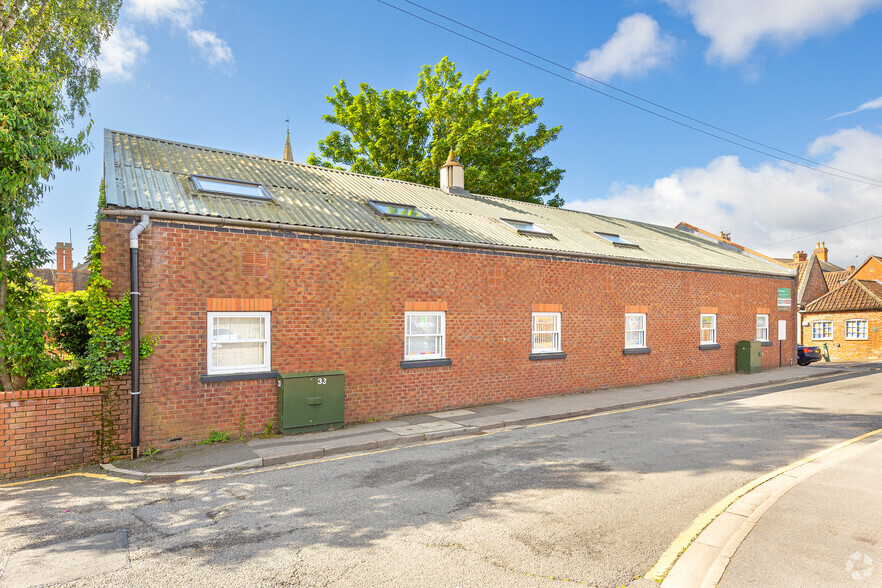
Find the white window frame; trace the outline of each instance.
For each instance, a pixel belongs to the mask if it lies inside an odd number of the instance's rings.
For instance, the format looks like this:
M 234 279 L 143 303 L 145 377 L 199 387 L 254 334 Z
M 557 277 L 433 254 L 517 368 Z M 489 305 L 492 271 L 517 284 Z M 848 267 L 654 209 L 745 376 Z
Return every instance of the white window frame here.
M 624 335 L 625 349 L 643 349 L 648 347 L 647 340 L 647 313 L 625 313 Z M 642 334 L 642 344 L 628 344 L 628 332 L 638 332 Z M 642 329 L 628 329 L 628 319 L 631 317 L 640 317 L 641 319 Z
M 718 343 L 717 330 L 717 313 L 701 313 L 699 323 L 699 345 L 714 345 Z M 713 322 L 712 328 L 708 329 L 703 327 L 704 317 L 711 317 Z M 710 330 L 712 336 L 711 340 L 704 340 L 703 333 Z
M 816 340 L 820 340 L 824 341 L 833 339 L 833 320 L 820 320 L 811 322 L 812 330 L 811 337 L 813 341 Z M 817 331 L 816 325 L 821 325 L 823 324 L 829 325 L 829 331 L 828 336 L 823 336 L 824 332 L 820 333 L 821 336 L 816 337 Z
M 404 357 L 405 361 L 421 360 L 442 359 L 446 358 L 446 311 L 405 311 L 404 348 Z M 413 316 L 425 316 L 423 315 L 436 316 L 440 317 L 439 328 L 440 334 L 409 334 L 408 330 L 410 322 L 409 318 Z M 430 337 L 428 336 L 440 337 L 440 353 L 422 354 L 408 354 L 408 342 L 410 338 L 419 337 Z
M 209 375 L 267 372 L 271 370 L 271 312 L 207 312 L 207 371 Z M 253 318 L 258 317 L 265 319 L 264 339 L 239 340 L 238 343 L 264 343 L 264 355 L 263 362 L 256 364 L 217 367 L 213 367 L 212 354 L 212 347 L 216 342 L 214 338 L 214 318 Z M 225 341 L 217 341 L 222 344 Z
M 770 316 L 767 314 L 757 314 L 756 340 L 764 342 L 770 342 Z M 761 317 L 765 317 L 765 327 L 760 327 L 759 321 Z M 765 331 L 765 337 L 763 337 L 761 331 Z
M 845 340 L 869 340 L 869 325 L 867 319 L 846 319 L 845 322 Z M 863 331 L 863 336 L 849 336 L 849 323 L 863 323 L 864 326 Z M 860 329 L 857 330 L 860 332 Z
M 545 353 L 559 353 L 562 351 L 561 338 L 561 312 L 533 312 L 531 318 L 531 343 L 532 353 L 536 354 Z M 536 348 L 536 335 L 547 335 L 549 331 L 536 331 L 536 318 L 552 317 L 554 320 L 552 335 L 553 348 L 549 349 L 541 348 Z

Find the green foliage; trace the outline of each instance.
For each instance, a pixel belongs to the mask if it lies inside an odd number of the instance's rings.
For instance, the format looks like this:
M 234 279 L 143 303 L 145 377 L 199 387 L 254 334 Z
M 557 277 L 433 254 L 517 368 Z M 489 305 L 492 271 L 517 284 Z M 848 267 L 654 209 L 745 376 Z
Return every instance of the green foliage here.
M 48 332 L 50 337 L 61 350 L 69 355 L 82 357 L 88 353 L 89 333 L 87 326 L 88 306 L 87 293 L 83 291 L 56 294 L 52 308 L 52 318 Z
M 272 436 L 274 433 L 274 420 L 271 418 L 265 426 L 263 433 L 264 436 Z
M 144 456 L 151 457 L 157 454 L 160 450 L 156 448 L 155 449 L 152 445 L 148 445 L 148 447 L 141 452 Z
M 63 84 L 66 99 L 64 103 L 65 121 L 72 122 L 75 116 L 84 116 L 88 104 L 87 95 L 97 89 L 100 73 L 96 64 L 102 41 L 108 39 L 116 23 L 122 0 L 44 0 L 40 2 L 13 1 L 0 3 L 0 49 L 11 55 L 15 55 L 30 67 L 38 68 L 54 80 Z
M 58 131 L 61 125 L 61 105 L 56 84 L 50 76 L 0 49 L 0 382 L 5 390 L 16 389 L 36 377 L 32 370 L 41 369 L 44 362 L 35 360 L 30 354 L 38 351 L 37 337 L 23 333 L 24 321 L 36 328 L 36 315 L 32 304 L 48 303 L 47 298 L 33 295 L 29 269 L 40 265 L 48 259 L 49 252 L 42 246 L 33 223 L 32 212 L 48 188 L 46 181 L 52 177 L 55 169 L 71 169 L 73 158 L 86 151 L 85 130 L 72 139 L 59 136 Z M 47 332 L 43 328 L 40 338 Z
M 334 95 L 326 97 L 334 111 L 322 119 L 343 129 L 333 131 L 318 144 L 319 155 L 312 153 L 306 161 L 311 164 L 338 168 L 342 165 L 355 172 L 438 186 L 440 169 L 452 148 L 464 166 L 466 187 L 473 192 L 538 203 L 556 191 L 565 171 L 553 167 L 550 158 L 536 154 L 559 136 L 562 126 L 549 128 L 538 122 L 536 111 L 544 100 L 514 91 L 500 97 L 491 88 L 481 89 L 490 72 L 485 71 L 464 87 L 454 64 L 445 57 L 433 67 L 427 65 L 422 68 L 415 91 L 389 90 L 377 91 L 365 82 L 359 85 L 360 93 L 352 95 L 343 79 L 334 88 Z M 561 206 L 564 202 L 558 194 L 546 200 L 549 205 Z
M 208 438 L 198 442 L 197 445 L 204 445 L 216 443 L 223 443 L 228 441 L 229 437 L 229 433 L 212 430 L 211 431 Z
M 88 333 L 87 353 L 81 358 L 85 374 L 86 383 L 96 385 L 109 378 L 118 378 L 124 376 L 131 366 L 131 305 L 129 297 L 111 298 L 108 293 L 112 283 L 101 275 L 101 254 L 105 251 L 100 241 L 100 214 L 95 220 L 89 251 L 89 265 L 90 275 L 85 293 L 84 302 L 86 311 L 85 322 Z M 142 337 L 139 346 L 139 356 L 143 360 L 151 355 L 158 341 L 158 335 Z M 102 180 L 99 191 L 99 209 L 106 205 L 104 182 Z
M 5 372 L 11 384 L 10 389 L 24 389 L 52 386 L 51 378 L 46 375 L 61 364 L 59 359 L 49 352 L 45 338 L 50 322 L 50 309 L 53 294 L 50 288 L 35 280 L 22 283 L 11 282 L 7 295 L 8 309 L 0 315 L 0 354 L 6 361 Z

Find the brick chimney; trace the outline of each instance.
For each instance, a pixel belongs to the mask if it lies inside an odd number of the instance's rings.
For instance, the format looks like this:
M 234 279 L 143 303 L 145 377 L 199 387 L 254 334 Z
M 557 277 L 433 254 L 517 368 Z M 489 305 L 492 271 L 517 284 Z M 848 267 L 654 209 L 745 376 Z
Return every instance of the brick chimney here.
M 856 269 L 854 265 L 850 265 L 845 269 L 849 272 L 854 272 L 855 268 Z
M 440 185 L 441 189 L 447 192 L 456 191 L 464 191 L 464 167 L 456 159 L 453 149 L 451 149 L 447 160 L 444 165 L 440 168 Z
M 797 251 L 797 252 L 793 254 L 793 259 L 794 263 L 797 263 L 802 262 L 807 260 L 807 255 L 806 253 L 801 251 Z
M 720 233 L 720 237 L 725 240 L 730 241 L 731 241 L 731 233 L 722 231 Z
M 55 291 L 56 293 L 73 291 L 73 275 L 72 252 L 72 245 L 69 243 L 57 242 L 56 246 L 57 262 L 55 280 Z
M 817 242 L 817 246 L 813 253 L 822 261 L 827 262 L 828 249 L 825 246 L 825 242 Z

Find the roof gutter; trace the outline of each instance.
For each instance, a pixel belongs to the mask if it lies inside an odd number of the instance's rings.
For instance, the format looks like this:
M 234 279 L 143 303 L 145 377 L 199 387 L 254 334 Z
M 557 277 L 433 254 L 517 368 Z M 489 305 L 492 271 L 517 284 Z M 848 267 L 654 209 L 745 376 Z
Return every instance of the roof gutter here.
M 203 223 L 218 226 L 232 226 L 256 229 L 328 235 L 343 237 L 376 239 L 454 247 L 489 250 L 550 256 L 616 261 L 628 264 L 648 264 L 679 269 L 690 269 L 782 278 L 793 278 L 797 271 L 787 268 L 788 275 L 756 271 L 719 268 L 703 265 L 649 260 L 575 252 L 565 252 L 537 248 L 510 246 L 390 234 L 297 225 L 282 223 L 241 219 L 232 219 L 213 216 L 166 212 L 157 212 L 138 209 L 102 208 L 98 213 L 109 216 L 138 217 L 149 213 L 152 219 L 189 223 Z

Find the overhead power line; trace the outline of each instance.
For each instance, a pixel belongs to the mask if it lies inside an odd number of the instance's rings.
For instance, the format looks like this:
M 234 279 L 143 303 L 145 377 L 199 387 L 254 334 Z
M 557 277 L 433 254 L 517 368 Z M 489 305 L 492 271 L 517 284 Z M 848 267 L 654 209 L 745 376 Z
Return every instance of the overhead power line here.
M 685 122 L 588 85 L 489 44 L 384 0 L 376 0 L 381 4 L 528 66 L 578 86 L 636 109 L 691 130 L 745 149 L 819 173 L 876 187 L 882 187 L 882 180 L 858 174 L 827 165 L 789 152 L 724 129 L 621 89 L 581 73 L 576 70 L 548 59 L 435 11 L 410 0 L 403 1 L 424 11 L 534 58 L 651 106 L 694 123 Z
M 774 246 L 805 238 L 822 234 L 836 230 L 853 226 L 875 220 L 882 219 L 882 215 L 870 218 L 823 230 L 780 241 L 762 246 L 756 249 L 760 249 Z

